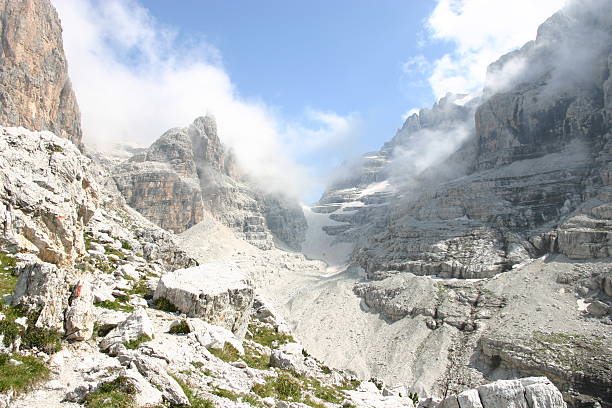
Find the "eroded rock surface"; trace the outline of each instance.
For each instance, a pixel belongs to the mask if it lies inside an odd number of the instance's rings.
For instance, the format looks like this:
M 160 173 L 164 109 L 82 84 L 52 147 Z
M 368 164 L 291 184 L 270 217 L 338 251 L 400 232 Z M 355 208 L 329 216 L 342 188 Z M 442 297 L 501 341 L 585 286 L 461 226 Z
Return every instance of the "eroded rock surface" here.
M 0 126 L 22 126 L 31 130 L 48 130 L 63 138 L 71 140 L 76 146 L 81 147 L 81 133 L 80 113 L 68 74 L 67 63 L 63 50 L 62 30 L 57 12 L 49 0 L 7 0 L 0 3 L 0 57 L 2 61 L 0 69 Z

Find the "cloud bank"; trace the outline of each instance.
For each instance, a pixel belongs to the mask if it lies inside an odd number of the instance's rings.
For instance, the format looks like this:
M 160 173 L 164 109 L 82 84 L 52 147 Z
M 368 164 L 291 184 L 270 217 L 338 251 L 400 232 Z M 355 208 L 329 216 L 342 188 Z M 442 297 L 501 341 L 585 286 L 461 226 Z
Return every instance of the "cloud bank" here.
M 216 117 L 221 141 L 233 149 L 243 169 L 270 191 L 280 191 L 296 196 L 316 186 L 316 181 L 312 176 L 314 169 L 299 163 L 307 155 L 313 156 L 353 136 L 358 130 L 358 118 L 355 114 L 344 117 L 331 112 L 322 112 L 312 109 L 306 110 L 304 123 L 284 121 L 274 108 L 257 99 L 249 99 L 242 96 L 223 67 L 221 53 L 202 38 L 180 40 L 175 29 L 161 25 L 137 0 L 54 0 L 64 28 L 64 45 L 69 63 L 70 74 L 81 109 L 86 145 L 102 150 L 117 142 L 133 142 L 147 146 L 169 128 L 188 125 L 198 116 L 210 113 Z
M 436 7 L 428 18 L 426 24 L 427 35 L 426 44 L 431 44 L 440 41 L 451 45 L 451 51 L 434 60 L 427 60 L 413 57 L 404 66 L 404 71 L 416 68 L 422 71 L 427 77 L 428 82 L 437 100 L 448 92 L 459 93 L 472 93 L 482 88 L 485 80 L 487 66 L 504 54 L 523 45 L 528 41 L 534 39 L 539 25 L 566 4 L 568 0 L 517 0 L 513 1 L 497 0 L 437 0 Z

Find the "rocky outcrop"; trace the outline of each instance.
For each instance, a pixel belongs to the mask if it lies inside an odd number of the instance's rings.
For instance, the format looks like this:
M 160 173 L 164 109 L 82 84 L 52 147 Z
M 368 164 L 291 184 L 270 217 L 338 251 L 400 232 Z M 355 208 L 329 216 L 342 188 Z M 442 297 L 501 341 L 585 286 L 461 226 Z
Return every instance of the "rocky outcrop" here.
M 21 305 L 29 312 L 38 316 L 35 323 L 37 327 L 51 328 L 55 330 L 63 332 L 64 312 L 68 305 L 68 296 L 69 290 L 68 281 L 65 270 L 58 268 L 52 264 L 40 262 L 27 262 L 20 266 L 18 273 L 19 277 L 11 302 L 14 305 Z
M 63 52 L 62 31 L 56 10 L 49 0 L 7 0 L 0 3 L 0 58 L 2 62 L 0 69 L 0 126 L 22 126 L 31 130 L 48 130 L 63 138 L 69 139 L 81 149 L 81 134 L 80 113 L 68 74 L 67 63 Z
M 451 396 L 446 398 L 436 406 L 440 408 L 507 408 L 511 407 L 520 408 L 531 408 L 535 407 L 548 408 L 564 408 L 567 406 L 559 390 L 545 377 L 531 377 L 515 380 L 501 380 L 479 387 L 476 389 L 467 390 L 457 395 Z
M 43 261 L 65 265 L 71 264 L 76 258 L 85 253 L 84 227 L 90 220 L 101 200 L 100 187 L 96 181 L 92 162 L 80 153 L 73 144 L 48 132 L 30 132 L 22 128 L 0 128 L 0 233 L 0 242 L 2 246 L 25 252 L 35 252 Z
M 244 337 L 253 302 L 253 288 L 251 282 L 238 266 L 225 263 L 212 263 L 196 267 L 178 270 L 164 275 L 160 280 L 154 295 L 155 300 L 163 300 L 170 303 L 180 311 L 190 317 L 198 317 L 210 323 L 224 327 L 232 331 L 239 337 Z
M 270 249 L 273 245 L 273 234 L 293 248 L 298 248 L 304 237 L 306 223 L 300 207 L 284 198 L 262 193 L 241 180 L 233 155 L 223 147 L 218 137 L 215 120 L 210 117 L 199 117 L 188 128 L 175 128 L 168 131 L 144 152 L 136 155 L 113 170 L 115 182 L 130 206 L 161 227 L 177 233 L 184 231 L 202 221 L 204 211 L 208 212 L 235 231 L 237 235 L 262 249 Z
M 153 327 L 145 309 L 138 309 L 132 313 L 120 324 L 109 332 L 100 343 L 101 350 L 107 350 L 113 346 L 144 338 L 148 340 L 152 338 L 153 334 Z
M 395 137 L 378 152 L 368 154 L 331 186 L 313 210 L 329 214 L 330 226 L 323 229 L 339 241 L 354 242 L 358 248 L 353 259 L 372 277 L 387 270 L 409 271 L 415 274 L 465 278 L 490 277 L 534 257 L 550 252 L 561 253 L 575 259 L 605 258 L 610 256 L 612 223 L 610 187 L 611 139 L 608 92 L 612 29 L 609 21 L 597 12 L 607 3 L 593 0 L 588 7 L 569 6 L 541 26 L 535 41 L 490 65 L 487 87 L 481 100 L 449 95 L 429 110 L 422 110 L 408 118 Z M 590 38 L 594 44 L 588 52 L 579 52 Z M 506 75 L 516 67 L 525 67 L 519 75 Z M 586 68 L 577 71 L 568 67 L 577 64 Z M 581 62 L 566 59 L 571 54 Z

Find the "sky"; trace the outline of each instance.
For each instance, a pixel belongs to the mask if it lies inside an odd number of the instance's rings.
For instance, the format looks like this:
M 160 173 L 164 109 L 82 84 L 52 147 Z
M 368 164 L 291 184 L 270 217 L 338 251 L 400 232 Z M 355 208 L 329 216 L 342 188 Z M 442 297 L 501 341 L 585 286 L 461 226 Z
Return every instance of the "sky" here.
M 61 18 L 70 73 L 82 113 L 85 144 L 100 149 L 109 149 L 116 141 L 149 145 L 170 127 L 188 125 L 197 115 L 212 114 L 217 118 L 220 139 L 235 152 L 243 168 L 269 190 L 295 196 L 305 202 L 317 201 L 331 172 L 345 160 L 364 152 L 375 150 L 392 137 L 408 114 L 430 105 L 447 92 L 478 92 L 484 83 L 487 64 L 535 37 L 537 26 L 565 4 L 565 0 L 399 0 L 313 0 L 303 1 L 269 0 L 256 1 L 245 0 L 53 0 Z

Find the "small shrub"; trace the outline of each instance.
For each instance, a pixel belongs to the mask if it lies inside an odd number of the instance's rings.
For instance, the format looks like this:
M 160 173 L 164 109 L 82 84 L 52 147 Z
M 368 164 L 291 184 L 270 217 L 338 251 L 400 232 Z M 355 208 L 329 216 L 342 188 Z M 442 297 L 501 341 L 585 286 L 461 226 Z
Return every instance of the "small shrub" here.
M 27 356 L 0 354 L 0 394 L 12 390 L 17 393 L 24 391 L 47 378 L 49 374 L 49 371 L 44 363 L 39 359 L 35 357 Z M 19 365 L 14 365 L 9 362 L 10 358 L 23 363 Z
M 63 148 L 61 146 L 57 145 L 51 143 L 46 145 L 47 151 L 50 153 L 58 153 L 63 152 Z
M 188 324 L 185 320 L 181 320 L 179 323 L 170 327 L 169 332 L 171 334 L 187 334 L 191 331 Z
M 178 310 L 175 305 L 171 303 L 168 299 L 162 297 L 158 298 L 154 301 L 154 303 L 155 307 L 160 310 L 173 313 L 177 312 Z
M 137 349 L 140 345 L 140 344 L 151 340 L 151 337 L 150 337 L 146 335 L 141 335 L 137 338 L 124 343 L 125 347 L 132 350 Z
M 410 392 L 408 396 L 412 401 L 415 407 L 416 406 L 417 406 L 419 402 L 419 395 L 415 392 Z
M 61 335 L 56 331 L 51 329 L 35 327 L 34 325 L 29 325 L 22 337 L 22 347 L 29 348 L 35 348 L 48 354 L 52 354 L 58 352 L 61 348 Z
M 145 299 L 147 300 L 152 299 L 152 295 L 151 291 L 144 280 L 140 280 L 134 284 L 132 288 L 129 292 L 130 295 L 137 295 L 141 296 Z
M 7 315 L 5 319 L 0 321 L 0 332 L 3 336 L 3 342 L 4 346 L 8 347 L 19 337 L 22 332 L 23 328 L 22 326 L 14 322 L 12 318 Z
M 130 408 L 134 407 L 136 390 L 130 380 L 125 377 L 117 377 L 116 379 L 110 382 L 100 385 L 96 391 L 87 395 L 84 402 L 84 406 L 88 408 Z

